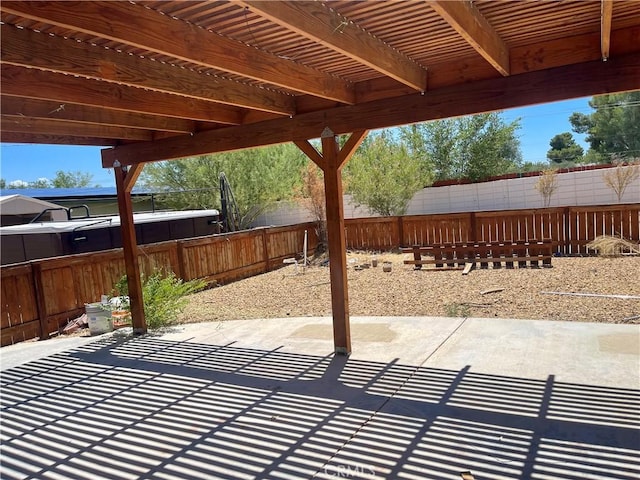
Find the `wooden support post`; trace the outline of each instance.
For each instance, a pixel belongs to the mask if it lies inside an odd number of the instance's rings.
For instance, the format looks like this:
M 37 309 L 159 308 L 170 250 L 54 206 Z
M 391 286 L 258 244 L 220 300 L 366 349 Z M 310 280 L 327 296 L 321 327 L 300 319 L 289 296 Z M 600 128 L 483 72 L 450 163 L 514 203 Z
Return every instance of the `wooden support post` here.
M 324 176 L 327 230 L 327 239 L 329 254 L 333 323 L 333 329 L 335 353 L 347 355 L 351 353 L 351 341 L 349 316 L 345 230 L 343 208 L 343 193 L 341 175 L 342 168 L 365 138 L 367 131 L 354 132 L 340 150 L 336 136 L 329 128 L 325 128 L 321 134 L 322 148 L 322 155 L 307 141 L 296 141 L 296 145 L 313 161 L 323 170 Z
M 128 291 L 130 302 L 133 329 L 135 334 L 146 334 L 147 328 L 144 311 L 140 273 L 138 262 L 138 251 L 131 198 L 131 191 L 143 167 L 143 163 L 131 167 L 127 171 L 126 167 L 114 166 L 119 213 L 121 222 L 121 232 L 125 266 L 128 282 Z
M 343 197 L 341 174 L 341 169 L 338 163 L 338 147 L 336 138 L 331 132 L 330 136 L 323 136 L 322 143 L 323 157 L 325 161 L 324 179 L 327 223 L 327 240 L 329 252 L 334 342 L 335 352 L 341 354 L 350 354 L 351 347 L 348 296 L 346 252 L 346 242 L 344 230 Z

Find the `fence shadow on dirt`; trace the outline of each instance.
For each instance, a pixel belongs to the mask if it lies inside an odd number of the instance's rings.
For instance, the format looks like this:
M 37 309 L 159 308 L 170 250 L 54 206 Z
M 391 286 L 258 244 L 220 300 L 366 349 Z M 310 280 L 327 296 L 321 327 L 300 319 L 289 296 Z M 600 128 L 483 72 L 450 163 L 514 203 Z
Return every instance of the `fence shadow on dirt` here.
M 2 372 L 2 463 L 0 473 L 2 479 L 81 478 L 129 479 L 294 478 L 349 478 L 458 479 L 466 471 L 479 478 L 633 479 L 640 473 L 638 442 L 640 392 L 633 390 L 557 382 L 551 374 L 545 381 L 474 373 L 469 366 L 458 371 L 352 359 L 246 348 L 173 341 L 147 336 L 136 338 L 108 338 Z

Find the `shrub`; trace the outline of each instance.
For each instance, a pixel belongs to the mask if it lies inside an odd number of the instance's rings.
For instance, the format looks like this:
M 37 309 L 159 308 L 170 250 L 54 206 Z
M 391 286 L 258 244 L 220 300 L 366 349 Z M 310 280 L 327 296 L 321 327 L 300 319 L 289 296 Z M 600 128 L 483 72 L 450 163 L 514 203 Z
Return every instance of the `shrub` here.
M 148 328 L 154 330 L 175 324 L 179 314 L 183 311 L 187 303 L 186 296 L 206 288 L 206 282 L 202 280 L 192 280 L 186 282 L 176 277 L 173 272 L 156 271 L 150 277 L 141 276 L 144 311 Z M 125 274 L 117 283 L 114 288 L 118 296 L 128 296 L 127 278 Z M 129 309 L 129 305 L 125 305 L 126 309 Z
M 468 318 L 471 314 L 469 306 L 464 304 L 454 302 L 454 303 L 447 304 L 443 307 L 445 307 L 445 312 L 447 317 L 457 317 Z
M 556 176 L 557 174 L 556 170 L 552 169 L 547 169 L 539 176 L 538 180 L 534 186 L 535 189 L 542 195 L 544 203 L 544 207 L 550 207 L 551 198 L 557 188 L 557 180 Z
M 614 169 L 609 170 L 602 175 L 605 185 L 614 191 L 617 197 L 619 203 L 621 202 L 627 187 L 635 182 L 640 176 L 640 165 L 626 165 L 619 161 Z

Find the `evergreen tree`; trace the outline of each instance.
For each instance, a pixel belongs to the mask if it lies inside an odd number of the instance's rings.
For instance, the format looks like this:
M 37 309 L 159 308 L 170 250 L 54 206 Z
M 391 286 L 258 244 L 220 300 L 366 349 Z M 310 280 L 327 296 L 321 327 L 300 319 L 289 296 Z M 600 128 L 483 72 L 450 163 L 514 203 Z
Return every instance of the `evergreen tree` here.
M 591 147 L 587 154 L 588 160 L 604 163 L 610 162 L 613 155 L 619 158 L 632 158 L 640 156 L 640 90 L 629 92 L 597 96 L 592 98 L 589 102 L 590 107 L 595 110 L 592 114 L 574 113 L 569 118 L 574 132 L 587 135 L 586 140 Z
M 569 132 L 564 132 L 553 137 L 550 142 L 551 149 L 547 153 L 547 157 L 550 162 L 554 164 L 573 163 L 577 163 L 582 160 L 584 152 L 583 148 L 575 142 L 573 135 Z

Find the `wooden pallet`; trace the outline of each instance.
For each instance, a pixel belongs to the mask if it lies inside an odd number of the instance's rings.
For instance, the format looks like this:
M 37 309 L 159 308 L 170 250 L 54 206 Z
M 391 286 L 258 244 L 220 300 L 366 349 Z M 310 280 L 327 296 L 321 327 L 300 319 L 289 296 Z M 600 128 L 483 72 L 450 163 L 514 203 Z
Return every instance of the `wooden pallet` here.
M 549 240 L 541 241 L 462 244 L 454 244 L 423 246 L 418 245 L 402 249 L 402 253 L 413 253 L 413 259 L 404 260 L 404 264 L 413 264 L 415 269 L 421 269 L 423 265 L 433 265 L 439 270 L 464 269 L 466 264 L 470 263 L 477 267 L 485 269 L 490 267 L 497 268 L 516 268 L 514 267 L 525 268 L 551 267 L 551 261 L 553 254 L 553 243 Z M 423 258 L 424 255 L 433 258 Z

